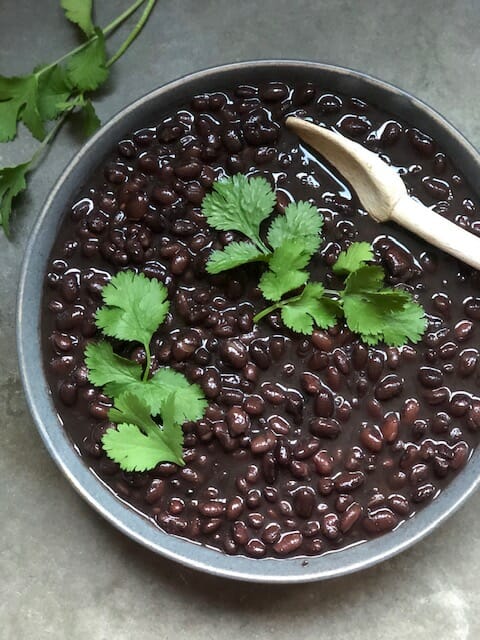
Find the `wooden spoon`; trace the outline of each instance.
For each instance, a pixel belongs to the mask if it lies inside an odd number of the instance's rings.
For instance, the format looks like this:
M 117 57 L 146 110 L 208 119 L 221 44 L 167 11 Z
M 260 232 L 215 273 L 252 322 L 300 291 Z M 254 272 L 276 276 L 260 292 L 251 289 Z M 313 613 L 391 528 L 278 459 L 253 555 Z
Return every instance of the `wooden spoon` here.
M 375 154 L 340 134 L 296 117 L 287 117 L 286 123 L 299 137 L 325 157 L 348 181 L 356 192 L 364 208 L 371 217 L 378 222 L 392 220 L 434 245 L 476 269 L 480 269 L 480 238 L 460 227 L 409 196 L 404 183 L 396 171 L 389 166 Z

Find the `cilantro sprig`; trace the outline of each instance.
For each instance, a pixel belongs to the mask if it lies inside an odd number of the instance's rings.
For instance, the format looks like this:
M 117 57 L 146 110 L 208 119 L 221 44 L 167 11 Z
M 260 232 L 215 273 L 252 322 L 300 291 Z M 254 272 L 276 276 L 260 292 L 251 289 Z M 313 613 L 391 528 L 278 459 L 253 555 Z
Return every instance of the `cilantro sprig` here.
M 60 0 L 67 19 L 78 27 L 84 40 L 82 44 L 52 63 L 36 67 L 31 74 L 18 77 L 0 76 L 0 142 L 8 142 L 16 137 L 20 123 L 26 126 L 33 136 L 42 142 L 30 159 L 15 166 L 0 168 L 0 225 L 7 236 L 10 232 L 10 221 L 14 199 L 27 188 L 27 175 L 37 167 L 48 145 L 71 114 L 78 114 L 85 135 L 89 136 L 101 125 L 89 96 L 108 79 L 110 68 L 123 54 L 137 37 L 153 10 L 156 0 L 138 0 L 102 30 L 92 20 L 93 0 Z M 143 5 L 144 10 L 139 20 L 114 55 L 108 59 L 105 39 Z
M 307 266 L 322 242 L 321 235 L 323 220 L 316 207 L 307 202 L 292 203 L 287 206 L 283 215 L 277 215 L 272 221 L 266 233 L 266 243 L 262 240 L 260 225 L 272 215 L 276 195 L 265 179 L 237 175 L 214 183 L 212 192 L 205 197 L 202 203 L 202 211 L 211 226 L 219 230 L 237 230 L 250 240 L 232 242 L 223 249 L 213 251 L 207 264 L 207 272 L 214 274 L 255 261 L 263 262 L 266 267 L 259 281 L 259 287 L 265 299 L 273 303 L 254 317 L 256 323 L 273 311 L 279 310 L 286 326 L 299 333 L 310 334 L 315 326 L 326 328 L 333 326 L 342 318 L 350 329 L 359 335 L 366 344 L 373 345 L 382 341 L 391 346 L 401 346 L 408 341 L 417 342 L 425 331 L 426 321 L 423 309 L 406 290 L 384 286 L 385 275 L 381 266 L 372 263 L 375 258 L 369 242 L 357 242 L 341 253 L 332 268 L 335 275 L 344 281 L 344 288 L 337 290 L 327 289 L 322 283 L 311 281 Z
M 108 337 L 123 341 L 141 343 L 146 352 L 146 362 L 143 372 L 141 365 L 115 353 L 109 341 L 102 340 L 88 344 L 85 350 L 85 361 L 90 382 L 114 399 L 114 405 L 109 414 L 110 421 L 117 423 L 117 428 L 109 428 L 101 439 L 105 452 L 126 471 L 142 471 L 150 469 L 160 462 L 172 462 L 182 466 L 183 433 L 181 426 L 185 421 L 196 420 L 203 416 L 206 406 L 206 401 L 199 386 L 191 383 L 181 374 L 167 367 L 161 367 L 151 374 L 151 357 L 150 344 L 153 334 L 164 321 L 169 309 L 166 287 L 157 281 L 131 271 L 117 273 L 102 291 L 104 305 L 97 310 L 96 317 L 97 327 Z

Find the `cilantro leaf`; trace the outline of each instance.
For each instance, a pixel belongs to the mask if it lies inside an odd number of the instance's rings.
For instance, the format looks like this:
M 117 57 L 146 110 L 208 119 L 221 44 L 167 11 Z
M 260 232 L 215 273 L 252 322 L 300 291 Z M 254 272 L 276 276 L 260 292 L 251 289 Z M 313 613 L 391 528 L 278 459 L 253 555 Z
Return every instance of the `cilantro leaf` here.
M 384 272 L 381 266 L 373 265 L 369 265 L 361 267 L 355 271 L 351 272 L 346 279 L 344 294 L 346 295 L 363 292 L 370 293 L 374 291 L 379 291 L 382 287 L 384 280 Z
M 269 270 L 264 273 L 260 279 L 259 286 L 265 298 L 271 300 L 278 301 L 284 294 L 297 288 L 305 284 L 309 276 L 307 272 L 301 270 L 309 263 L 310 257 L 303 249 L 304 246 L 302 240 L 297 239 L 294 239 L 281 245 L 275 250 L 269 263 Z
M 108 455 L 116 461 L 126 470 L 134 470 L 131 465 L 136 465 L 136 470 L 143 470 L 154 467 L 158 462 L 167 461 L 183 465 L 182 453 L 183 439 L 183 433 L 178 422 L 174 421 L 174 409 L 176 401 L 172 394 L 166 401 L 165 424 L 162 429 L 151 417 L 148 406 L 140 396 L 127 392 L 115 400 L 115 405 L 109 412 L 109 418 L 114 422 L 120 423 L 119 430 L 108 430 L 102 439 L 103 443 Z M 139 432 L 134 435 L 134 429 L 129 429 L 124 438 L 113 434 L 122 432 L 122 424 L 129 424 Z M 138 434 L 142 436 L 145 440 L 138 439 Z M 130 468 L 126 468 L 127 463 Z
M 80 113 L 81 120 L 83 132 L 86 137 L 89 137 L 95 133 L 101 124 L 100 120 L 97 115 L 93 106 L 92 102 L 89 100 L 85 100 L 84 105 Z
M 89 37 L 93 35 L 95 28 L 92 19 L 92 0 L 61 0 L 61 5 L 68 20 L 79 26 L 80 29 Z
M 413 302 L 407 302 L 403 309 L 391 313 L 383 330 L 383 338 L 386 343 L 392 346 L 402 346 L 409 340 L 414 343 L 418 342 L 426 329 L 427 323 L 423 307 L 417 303 Z
M 400 289 L 382 288 L 384 274 L 382 268 L 377 266 L 364 266 L 355 271 L 350 273 L 346 280 L 346 285 L 341 295 L 346 323 L 351 330 L 361 335 L 362 339 L 369 344 L 375 344 L 383 339 L 387 343 L 396 346 L 404 344 L 404 337 L 410 335 L 419 337 L 424 332 L 420 329 L 425 327 L 422 308 L 413 301 L 409 293 Z
M 141 380 L 142 372 L 141 366 L 133 362 L 114 353 L 111 344 L 106 341 L 100 341 L 100 342 L 88 344 L 85 350 L 85 363 L 89 372 L 88 375 L 90 382 L 97 387 L 103 387 L 106 394 L 111 397 L 117 397 L 125 391 L 130 388 Z
M 38 77 L 38 110 L 43 121 L 53 120 L 65 110 L 65 104 L 69 97 L 71 92 L 71 87 L 65 72 L 63 68 L 59 65 L 55 65 L 44 70 L 40 69 L 37 73 Z
M 6 77 L 0 76 L 0 142 L 5 142 L 14 138 L 17 131 L 17 122 L 22 121 L 37 139 L 41 140 L 46 136 L 42 118 L 39 111 L 38 102 L 38 76 L 34 73 L 30 75 L 19 77 Z
M 299 201 L 300 202 L 290 204 L 286 207 L 284 215 L 275 217 L 270 227 L 267 235 L 267 239 L 269 243 L 274 249 L 278 249 L 281 245 L 292 240 L 297 240 L 301 239 L 303 243 L 303 251 L 307 254 L 311 256 L 318 250 L 321 240 L 320 234 L 323 226 L 323 218 L 318 212 L 317 208 L 307 202 Z
M 327 328 L 336 324 L 336 317 L 342 313 L 338 302 L 324 296 L 325 289 L 321 283 L 308 283 L 299 297 L 286 301 L 285 305 L 281 307 L 281 313 L 282 319 L 286 326 L 299 333 L 308 334 L 312 333 L 313 329 L 313 323 L 322 328 Z
M 109 410 L 109 419 L 114 422 L 118 423 L 125 422 L 137 424 L 142 431 L 147 435 L 153 434 L 154 436 L 159 431 L 159 427 L 155 421 L 151 417 L 148 405 L 141 396 L 130 391 L 126 391 L 118 396 L 115 400 L 114 406 Z
M 202 417 L 207 406 L 207 402 L 199 385 L 189 383 L 187 379 L 181 373 L 169 368 L 160 368 L 153 375 L 144 385 L 143 393 L 144 400 L 149 406 L 152 415 L 163 414 L 167 400 L 173 394 L 175 394 L 175 422 L 181 424 L 187 421 L 191 421 L 196 420 Z
M 366 242 L 356 242 L 351 244 L 347 250 L 341 252 L 332 268 L 335 273 L 339 274 L 350 273 L 356 271 L 365 265 L 365 263 L 374 260 L 374 255 L 370 243 Z
M 241 232 L 246 236 L 264 253 L 269 253 L 260 237 L 260 224 L 272 213 L 276 200 L 275 195 L 269 183 L 263 177 L 249 178 L 241 174 L 237 174 L 232 177 L 215 182 L 211 193 L 206 195 L 202 202 L 202 211 L 210 225 L 216 229 L 226 231 L 233 230 Z
M 181 426 L 182 422 L 178 421 L 178 416 L 182 414 L 178 407 L 178 398 L 175 392 L 170 394 L 163 404 L 162 411 L 162 423 L 163 421 L 162 434 L 164 440 L 168 442 L 169 446 L 174 454 L 177 458 L 177 464 L 184 465 L 182 454 L 183 453 L 184 435 Z
M 95 29 L 96 38 L 91 41 L 85 48 L 72 55 L 69 59 L 67 66 L 67 75 L 70 82 L 74 87 L 80 91 L 91 91 L 96 89 L 107 80 L 109 72 L 106 66 L 107 60 L 104 35 L 100 29 Z
M 117 428 L 109 428 L 102 438 L 102 444 L 107 456 L 117 462 L 123 470 L 128 472 L 137 471 L 145 471 L 153 468 L 160 462 L 171 462 L 183 466 L 182 462 L 161 437 L 156 437 L 152 435 L 145 435 L 135 424 L 127 423 L 120 423 Z
M 102 291 L 102 296 L 106 306 L 100 308 L 96 315 L 96 324 L 106 335 L 123 340 L 140 342 L 148 349 L 151 338 L 158 327 L 164 321 L 169 308 L 169 303 L 167 299 L 167 289 L 163 284 L 142 274 L 136 274 L 132 270 L 120 272 L 115 275 Z
M 259 251 L 255 245 L 250 242 L 242 241 L 244 242 L 233 242 L 229 244 L 222 250 L 217 250 L 212 253 L 207 264 L 207 272 L 211 274 L 216 274 L 239 266 L 248 263 L 265 259 L 265 254 Z
M 30 170 L 31 166 L 28 162 L 11 167 L 0 168 L 0 224 L 3 228 L 6 235 L 8 236 L 10 231 L 10 219 L 12 208 L 12 202 L 13 198 L 26 189 L 26 175 Z

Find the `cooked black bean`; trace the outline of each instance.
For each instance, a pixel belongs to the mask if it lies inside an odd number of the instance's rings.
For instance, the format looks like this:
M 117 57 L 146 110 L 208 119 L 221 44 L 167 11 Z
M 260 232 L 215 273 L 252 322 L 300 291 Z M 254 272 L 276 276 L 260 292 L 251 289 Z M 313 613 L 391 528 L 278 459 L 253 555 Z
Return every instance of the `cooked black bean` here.
M 257 455 L 262 453 L 266 453 L 274 448 L 277 441 L 275 434 L 268 428 L 264 433 L 255 437 L 251 442 L 250 447 L 253 454 Z
M 250 419 L 248 415 L 242 408 L 237 406 L 232 406 L 228 411 L 226 415 L 226 419 L 229 430 L 232 436 L 236 436 L 240 435 L 244 433 L 249 430 L 250 424 Z
M 421 154 L 425 156 L 432 156 L 435 150 L 435 144 L 432 138 L 415 128 L 411 128 L 407 130 L 407 136 L 412 146 Z
M 341 432 L 341 428 L 339 423 L 335 419 L 331 418 L 327 418 L 319 417 L 320 418 L 315 418 L 310 421 L 310 430 L 312 434 L 318 437 L 333 439 L 337 438 Z
M 316 415 L 322 418 L 329 418 L 333 415 L 335 406 L 334 403 L 333 395 L 328 389 L 324 387 L 319 392 L 315 400 L 314 409 Z
M 249 350 L 250 356 L 252 360 L 256 365 L 262 369 L 266 369 L 270 366 L 271 362 L 271 357 L 269 353 L 268 343 L 263 340 L 259 339 L 251 342 L 249 346 Z
M 383 447 L 384 442 L 384 438 L 382 432 L 377 425 L 372 425 L 366 424 L 360 432 L 360 441 L 367 449 L 373 453 L 379 453 Z
M 326 113 L 334 113 L 340 111 L 342 107 L 342 102 L 341 98 L 332 94 L 327 94 L 322 95 L 319 99 L 317 104 L 321 112 Z
M 294 532 L 286 533 L 282 534 L 280 538 L 273 546 L 274 551 L 279 555 L 285 556 L 291 553 L 300 548 L 303 541 L 303 535 L 298 531 L 292 531 Z
M 371 513 L 363 519 L 363 525 L 367 532 L 374 534 L 379 534 L 393 529 L 399 522 L 398 518 L 389 508 L 381 508 Z
M 237 339 L 231 339 L 223 342 L 220 349 L 220 353 L 224 360 L 225 360 L 236 369 L 241 369 L 246 365 L 248 358 L 248 354 L 247 349 L 243 343 Z
M 375 397 L 379 400 L 386 401 L 398 396 L 402 392 L 403 386 L 403 381 L 398 375 L 394 374 L 390 374 L 382 378 L 378 383 L 375 389 Z

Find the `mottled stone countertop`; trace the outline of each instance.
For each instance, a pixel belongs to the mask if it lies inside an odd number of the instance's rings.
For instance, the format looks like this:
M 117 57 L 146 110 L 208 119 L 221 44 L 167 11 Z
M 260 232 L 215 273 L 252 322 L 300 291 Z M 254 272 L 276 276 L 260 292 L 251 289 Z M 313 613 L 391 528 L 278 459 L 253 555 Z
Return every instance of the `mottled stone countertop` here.
M 67 483 L 47 454 L 27 410 L 14 351 L 15 303 L 18 276 L 27 234 L 56 177 L 81 144 L 75 133 L 65 127 L 46 160 L 32 177 L 29 193 L 19 201 L 12 243 L 0 236 L 0 348 L 3 358 L 0 370 L 0 408 L 2 436 L 0 440 L 0 640 L 94 640 L 148 638 L 175 640 L 209 637 L 276 639 L 403 640 L 411 634 L 418 640 L 462 640 L 479 638 L 480 573 L 480 497 L 478 493 L 449 521 L 428 538 L 393 560 L 353 576 L 318 584 L 270 587 L 230 582 L 195 573 L 149 553 L 121 535 L 89 508 Z M 478 95 L 480 79 L 479 1 L 473 0 L 407 0 L 403 2 L 368 0 L 273 0 L 232 2 L 228 0 L 160 0 L 144 32 L 118 64 L 96 103 L 101 120 L 106 120 L 120 108 L 152 88 L 194 70 L 230 61 L 279 57 L 317 60 L 359 69 L 405 88 L 436 108 L 478 146 L 480 142 Z M 0 18 L 0 74 L 23 74 L 42 61 L 52 61 L 75 43 L 75 31 L 64 24 L 58 1 L 19 0 L 2 3 Z M 0 145 L 0 165 L 14 164 L 30 154 L 35 145 L 25 133 L 13 146 Z M 114 5 L 128 7 L 127 0 L 98 4 L 98 22 L 105 25 L 115 13 Z

